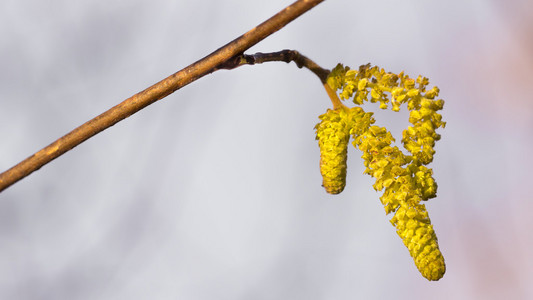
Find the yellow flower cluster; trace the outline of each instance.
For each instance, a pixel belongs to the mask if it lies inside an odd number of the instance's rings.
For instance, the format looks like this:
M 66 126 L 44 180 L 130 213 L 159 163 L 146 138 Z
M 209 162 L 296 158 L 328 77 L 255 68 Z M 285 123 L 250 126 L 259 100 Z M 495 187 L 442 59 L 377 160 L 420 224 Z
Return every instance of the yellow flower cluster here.
M 347 155 L 347 148 L 349 143 L 350 135 L 354 129 L 355 124 L 370 122 L 371 118 L 371 114 L 366 114 L 361 108 L 357 107 L 350 109 L 344 106 L 342 106 L 333 110 L 329 109 L 326 113 L 320 116 L 321 122 L 315 126 L 316 132 L 316 138 L 319 142 L 319 146 L 321 155 L 320 164 L 320 168 L 323 179 L 323 186 L 329 194 L 337 194 L 343 191 L 346 183 Z
M 429 280 L 439 280 L 444 274 L 446 269 L 444 259 L 438 247 L 437 238 L 432 226 L 424 204 L 414 204 L 411 206 L 404 204 L 399 207 L 391 221 L 396 226 L 398 235 L 401 237 L 405 245 L 408 249 L 415 262 L 415 264 L 422 275 Z
M 339 64 L 329 75 L 327 83 L 332 90 L 340 90 L 340 98 L 344 100 L 351 98 L 356 105 L 360 105 L 367 101 L 380 103 L 380 108 L 385 109 L 391 105 L 392 111 L 399 111 L 402 104 L 406 103 L 410 112 L 409 121 L 412 125 L 403 131 L 402 144 L 409 154 L 405 154 L 396 146 L 391 145 L 395 140 L 390 132 L 385 128 L 374 125 L 375 121 L 372 117 L 372 113 L 366 113 L 358 106 L 350 109 L 344 108 L 350 112 L 345 116 L 360 116 L 356 118 L 352 117 L 343 122 L 343 116 L 339 113 L 335 123 L 342 124 L 343 143 L 347 143 L 346 131 L 354 137 L 354 146 L 364 152 L 362 156 L 366 168 L 365 172 L 376 179 L 373 187 L 378 191 L 385 190 L 380 198 L 387 214 L 394 212 L 395 214 L 391 221 L 409 251 L 422 275 L 429 280 L 438 280 L 444 275 L 445 269 L 444 259 L 439 249 L 436 236 L 424 205 L 419 202 L 436 196 L 437 187 L 432 170 L 426 167 L 433 159 L 435 142 L 440 139 L 440 135 L 435 132 L 437 128 L 446 126 L 437 112 L 443 108 L 444 100 L 434 100 L 440 91 L 437 87 L 427 90 L 428 79 L 420 76 L 415 80 L 402 73 L 397 75 L 369 65 L 363 65 L 357 70 L 352 70 Z M 346 169 L 346 150 L 344 149 L 342 158 L 344 162 L 342 172 L 329 169 L 327 174 L 342 174 L 344 188 Z M 335 169 L 335 165 L 327 162 L 328 156 L 323 156 L 320 163 Z
M 326 113 L 320 116 L 321 122 L 316 125 L 316 138 L 319 142 L 319 146 L 321 155 L 320 164 L 320 169 L 323 179 L 323 186 L 329 194 L 337 194 L 343 191 L 346 183 L 347 155 L 347 147 L 349 140 L 350 123 L 347 117 L 347 111 L 342 107 L 334 110 L 329 109 Z

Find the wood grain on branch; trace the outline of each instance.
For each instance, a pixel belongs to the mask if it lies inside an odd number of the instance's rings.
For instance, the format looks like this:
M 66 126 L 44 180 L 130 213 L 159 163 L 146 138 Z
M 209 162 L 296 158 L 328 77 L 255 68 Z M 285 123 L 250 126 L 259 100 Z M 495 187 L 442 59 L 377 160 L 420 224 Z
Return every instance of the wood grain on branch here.
M 0 174 L 0 191 L 5 189 L 88 139 L 151 104 L 165 97 L 192 82 L 218 69 L 217 67 L 230 59 L 238 56 L 251 47 L 286 25 L 324 0 L 298 0 L 266 21 L 255 27 L 236 39 L 196 62 L 140 92 L 85 123 L 24 160 L 8 170 Z

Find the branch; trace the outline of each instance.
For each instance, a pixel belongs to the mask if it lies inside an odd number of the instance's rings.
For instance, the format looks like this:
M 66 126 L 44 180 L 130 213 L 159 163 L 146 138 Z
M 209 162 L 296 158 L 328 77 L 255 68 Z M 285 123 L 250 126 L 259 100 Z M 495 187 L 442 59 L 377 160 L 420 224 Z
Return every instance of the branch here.
M 295 50 L 286 50 L 288 49 L 277 52 L 269 53 L 256 53 L 252 55 L 242 54 L 236 56 L 229 59 L 215 68 L 213 71 L 220 69 L 225 69 L 230 70 L 245 65 L 261 64 L 265 62 L 282 61 L 288 63 L 294 61 L 299 68 L 305 67 L 314 73 L 319 78 L 332 102 L 334 109 L 341 108 L 347 108 L 340 100 L 335 92 L 329 86 L 326 81 L 330 71 L 321 67 L 313 61 Z
M 298 0 L 266 21 L 255 27 L 236 39 L 196 62 L 127 99 L 103 113 L 85 123 L 24 160 L 0 175 L 0 191 L 5 189 L 88 139 L 151 104 L 165 97 L 192 82 L 216 70 L 218 66 L 222 64 L 229 59 L 235 57 L 283 27 L 324 0 Z
M 270 53 L 258 53 L 251 55 L 241 54 L 229 59 L 220 65 L 216 67 L 216 70 L 221 69 L 225 69 L 230 70 L 245 65 L 263 64 L 264 62 L 281 61 L 289 63 L 293 60 L 300 69 L 304 67 L 308 69 L 318 76 L 324 85 L 331 70 L 324 69 L 319 66 L 313 61 L 295 50 L 282 50 L 282 51 Z

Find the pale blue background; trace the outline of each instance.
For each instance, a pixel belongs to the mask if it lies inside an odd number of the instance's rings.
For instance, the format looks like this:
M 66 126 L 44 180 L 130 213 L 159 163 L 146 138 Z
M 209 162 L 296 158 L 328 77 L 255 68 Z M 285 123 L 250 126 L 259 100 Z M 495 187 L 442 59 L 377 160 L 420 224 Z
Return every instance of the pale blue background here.
M 439 186 L 438 197 L 427 204 L 447 265 L 447 273 L 440 282 L 428 282 L 418 272 L 371 186 L 373 180 L 364 174 L 359 152 L 350 148 L 348 186 L 340 196 L 329 196 L 320 185 L 319 154 L 313 127 L 330 102 L 315 75 L 282 62 L 217 72 L 196 82 L 100 134 L 0 194 L 0 299 L 522 299 L 533 298 L 531 191 L 533 108 L 531 93 L 533 65 L 533 10 L 529 1 L 326 1 L 249 51 L 268 51 L 295 48 L 328 69 L 340 61 L 353 67 L 370 62 L 392 71 L 426 76 L 439 87 L 446 103 L 443 115 L 448 124 L 438 145 L 433 167 Z M 7 169 L 75 127 L 139 91 L 204 56 L 276 13 L 293 1 L 236 0 L 212 1 L 4 1 L 0 2 L 0 170 Z M 404 113 L 380 113 L 377 117 L 397 134 L 408 124 Z

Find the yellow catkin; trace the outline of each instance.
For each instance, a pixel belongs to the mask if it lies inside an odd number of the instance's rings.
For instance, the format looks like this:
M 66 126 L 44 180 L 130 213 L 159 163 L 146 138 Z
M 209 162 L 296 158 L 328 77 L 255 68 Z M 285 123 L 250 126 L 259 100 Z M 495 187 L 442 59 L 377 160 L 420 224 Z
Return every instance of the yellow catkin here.
M 396 228 L 398 234 L 402 239 L 414 260 L 415 264 L 420 272 L 426 279 L 434 281 L 438 280 L 443 277 L 446 269 L 445 265 L 444 258 L 439 249 L 437 238 L 430 220 L 424 204 L 414 204 L 409 205 L 404 202 L 402 202 L 391 221 Z
M 347 157 L 347 148 L 350 136 L 350 131 L 348 115 L 344 108 L 340 108 L 333 110 L 329 109 L 326 113 L 320 116 L 321 122 L 316 125 L 316 138 L 318 139 L 321 156 L 320 163 L 320 168 L 323 179 L 323 185 L 327 192 L 331 194 L 337 194 L 343 191 L 346 183 Z
M 366 172 L 377 180 L 373 187 L 378 191 L 386 190 L 380 199 L 385 206 L 386 213 L 395 213 L 391 221 L 410 253 L 420 273 L 429 280 L 439 280 L 444 274 L 446 269 L 444 259 L 439 249 L 436 235 L 425 207 L 420 201 L 436 197 L 437 186 L 431 169 L 426 167 L 433 159 L 435 142 L 440 139 L 440 135 L 436 133 L 437 129 L 445 126 L 441 115 L 436 112 L 443 108 L 444 103 L 443 99 L 435 100 L 439 92 L 438 88 L 427 89 L 430 80 L 419 75 L 416 80 L 403 73 L 393 74 L 370 64 L 361 66 L 357 71 L 339 64 L 331 72 L 326 82 L 334 90 L 341 90 L 340 99 L 352 98 L 355 105 L 362 105 L 365 101 L 380 102 L 380 109 L 386 109 L 390 104 L 393 111 L 399 111 L 402 104 L 407 104 L 411 126 L 404 130 L 401 141 L 408 155 L 392 144 L 395 140 L 392 135 L 386 128 L 372 125 L 374 121 L 370 113 L 359 112 L 357 118 L 352 118 L 351 122 L 354 145 L 362 151 Z

